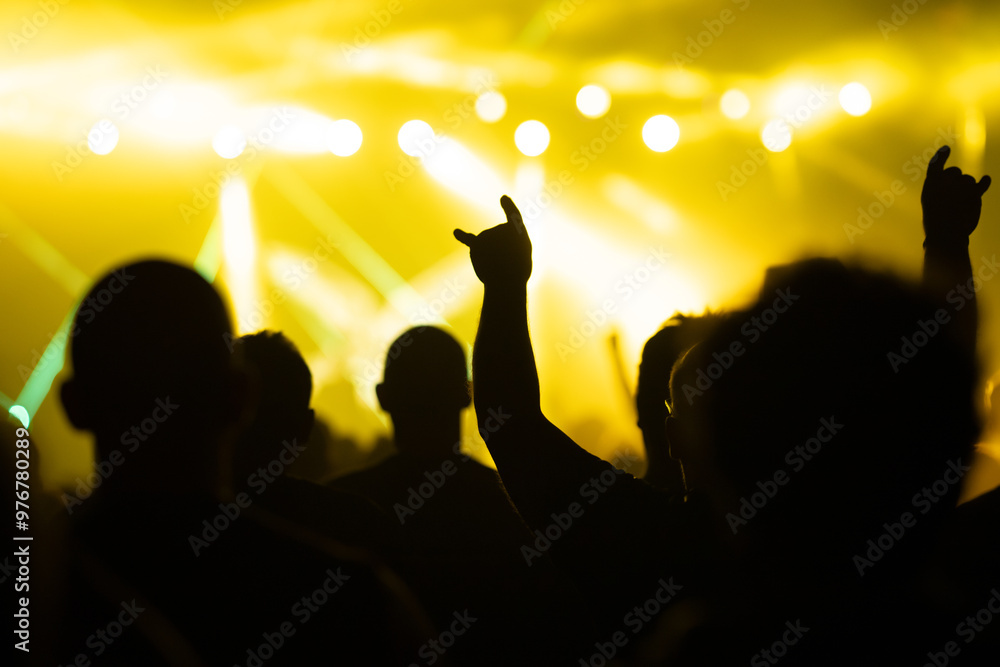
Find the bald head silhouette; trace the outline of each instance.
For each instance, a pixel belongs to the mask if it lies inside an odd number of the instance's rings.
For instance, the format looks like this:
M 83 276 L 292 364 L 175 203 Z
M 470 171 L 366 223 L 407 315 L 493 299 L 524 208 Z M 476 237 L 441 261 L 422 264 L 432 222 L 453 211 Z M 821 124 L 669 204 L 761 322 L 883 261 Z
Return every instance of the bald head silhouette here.
M 393 342 L 387 354 L 383 382 L 375 388 L 381 407 L 392 416 L 397 447 L 402 451 L 449 454 L 457 439 L 459 414 L 471 403 L 466 359 L 462 346 L 453 336 L 438 328 L 427 326 L 420 326 L 408 330 Z M 455 436 L 443 434 L 454 431 Z
M 239 381 L 231 348 L 233 334 L 228 313 L 218 292 L 193 269 L 163 260 L 146 260 L 120 267 L 99 279 L 82 301 L 74 320 L 70 348 L 73 376 L 61 387 L 62 402 L 73 425 L 96 435 L 98 460 L 105 458 L 115 450 L 146 463 L 123 466 L 119 477 L 162 466 L 172 469 L 198 467 L 214 461 L 217 453 L 207 443 L 234 421 L 239 411 Z

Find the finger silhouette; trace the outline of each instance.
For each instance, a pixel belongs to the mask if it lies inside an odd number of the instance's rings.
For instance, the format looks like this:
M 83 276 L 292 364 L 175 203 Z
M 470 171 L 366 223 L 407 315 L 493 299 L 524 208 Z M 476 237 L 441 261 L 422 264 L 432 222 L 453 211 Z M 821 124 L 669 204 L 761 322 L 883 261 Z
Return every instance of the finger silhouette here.
M 458 241 L 471 248 L 477 237 L 475 234 L 472 234 L 459 229 L 455 229 L 453 233 L 455 237 Z
M 507 216 L 507 222 L 513 225 L 519 233 L 526 232 L 522 216 L 513 201 L 509 196 L 505 195 L 501 197 L 500 203 Z
M 984 175 L 980 180 L 977 185 L 977 192 L 981 197 L 987 191 L 991 183 L 991 177 L 988 175 Z
M 929 161 L 927 171 L 929 177 L 932 174 L 940 174 L 944 169 L 944 165 L 950 154 L 950 146 L 945 145 L 940 148 Z

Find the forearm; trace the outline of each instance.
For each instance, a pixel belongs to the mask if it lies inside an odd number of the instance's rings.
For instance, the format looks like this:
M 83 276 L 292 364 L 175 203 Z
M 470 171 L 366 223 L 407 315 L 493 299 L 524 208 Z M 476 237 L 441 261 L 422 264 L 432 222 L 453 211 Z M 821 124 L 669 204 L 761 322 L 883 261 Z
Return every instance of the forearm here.
M 954 320 L 952 325 L 955 337 L 970 351 L 975 351 L 978 322 L 978 315 L 972 266 L 969 255 L 967 241 L 950 241 L 946 242 L 935 239 L 928 239 L 924 245 L 923 284 L 932 297 L 944 308 Z
M 538 377 L 527 322 L 526 287 L 504 288 L 486 286 L 481 317 L 473 355 L 474 390 L 477 412 L 482 422 L 488 410 L 502 408 L 513 415 L 532 416 L 540 414 Z

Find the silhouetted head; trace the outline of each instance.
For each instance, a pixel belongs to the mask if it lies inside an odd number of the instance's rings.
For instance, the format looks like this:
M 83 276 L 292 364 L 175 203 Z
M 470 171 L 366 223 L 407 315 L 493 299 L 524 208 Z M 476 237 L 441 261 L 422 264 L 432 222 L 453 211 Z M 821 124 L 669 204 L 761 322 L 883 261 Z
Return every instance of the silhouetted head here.
M 192 269 L 166 261 L 148 260 L 121 267 L 98 280 L 79 306 L 71 332 L 70 354 L 74 375 L 63 384 L 61 396 L 69 418 L 75 427 L 93 432 L 97 439 L 97 456 L 100 461 L 117 448 L 128 458 L 140 458 L 153 468 L 161 464 L 174 472 L 214 461 L 218 453 L 207 445 L 239 417 L 245 392 L 227 342 L 233 339 L 227 310 L 215 289 Z M 140 464 L 123 465 L 117 475 L 140 474 Z
M 739 515 L 741 500 L 772 486 L 777 472 L 784 472 L 786 481 L 747 524 L 734 523 L 740 537 L 761 539 L 794 550 L 814 548 L 850 573 L 854 567 L 850 555 L 884 532 L 883 522 L 898 521 L 902 511 L 914 511 L 912 496 L 943 478 L 959 459 L 967 466 L 978 429 L 974 406 L 975 367 L 971 355 L 950 337 L 948 325 L 934 323 L 954 316 L 899 279 L 843 265 L 835 260 L 811 260 L 769 270 L 759 300 L 748 310 L 734 313 L 679 362 L 671 382 L 675 415 L 668 423 L 672 447 L 679 448 L 690 483 L 718 501 L 720 512 Z M 961 484 L 950 484 L 931 509 L 935 511 L 954 505 Z
M 298 350 L 281 332 L 262 331 L 257 333 L 243 336 L 237 340 L 235 348 L 241 352 L 244 363 L 258 373 L 260 382 L 259 400 L 253 422 L 239 439 L 235 456 L 239 463 L 250 463 L 252 468 L 267 463 L 275 457 L 285 441 L 297 440 L 303 446 L 308 439 L 314 423 L 314 412 L 310 407 L 312 388 L 311 372 Z
M 393 342 L 387 354 L 383 382 L 375 388 L 381 407 L 390 414 L 398 431 L 401 424 L 421 424 L 428 427 L 446 421 L 454 421 L 459 413 L 471 403 L 465 353 L 458 341 L 443 330 L 428 326 L 420 326 L 408 330 Z

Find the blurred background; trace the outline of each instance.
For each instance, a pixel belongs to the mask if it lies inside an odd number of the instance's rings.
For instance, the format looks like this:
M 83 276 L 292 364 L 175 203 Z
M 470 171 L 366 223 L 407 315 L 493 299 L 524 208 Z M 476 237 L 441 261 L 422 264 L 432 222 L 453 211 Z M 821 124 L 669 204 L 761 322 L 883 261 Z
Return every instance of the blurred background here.
M 854 260 L 916 278 L 922 258 L 919 193 L 928 158 L 945 142 L 954 148 L 950 162 L 975 175 L 1000 174 L 992 132 L 1000 118 L 1000 5 L 990 2 L 784 2 L 757 0 L 604 0 L 433 2 L 428 0 L 95 2 L 88 0 L 40 0 L 0 4 L 0 133 L 3 139 L 0 209 L 0 292 L 5 314 L 0 362 L 1 405 L 31 427 L 41 449 L 43 482 L 54 489 L 90 472 L 93 445 L 70 427 L 57 400 L 69 322 L 89 283 L 116 264 L 151 255 L 193 264 L 228 296 L 239 333 L 280 328 L 301 348 L 315 375 L 314 406 L 335 446 L 322 464 L 339 473 L 382 445 L 388 423 L 374 396 L 389 343 L 410 325 L 431 323 L 449 327 L 471 350 L 482 293 L 464 248 L 450 234 L 456 226 L 475 233 L 504 220 L 497 199 L 510 193 L 524 214 L 535 247 L 529 309 L 545 409 L 552 420 L 598 456 L 643 451 L 631 399 L 642 345 L 672 313 L 737 306 L 753 296 L 766 266 L 818 254 Z M 981 289 L 983 379 L 996 371 L 1000 280 Z M 999 193 L 989 192 L 971 250 L 975 268 L 1000 249 Z M 966 495 L 1000 484 L 999 450 L 986 438 Z M 469 411 L 464 449 L 490 464 Z M 984 416 L 993 383 L 984 382 Z

